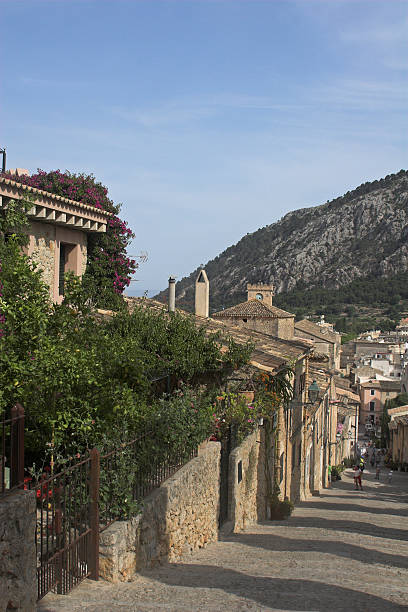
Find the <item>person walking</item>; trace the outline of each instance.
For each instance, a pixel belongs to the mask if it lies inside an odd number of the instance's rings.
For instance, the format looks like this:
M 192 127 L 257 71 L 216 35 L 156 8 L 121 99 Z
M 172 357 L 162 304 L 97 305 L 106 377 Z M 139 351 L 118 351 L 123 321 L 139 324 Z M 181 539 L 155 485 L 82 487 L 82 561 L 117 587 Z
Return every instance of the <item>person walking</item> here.
M 379 464 L 377 464 L 376 469 L 376 473 L 375 478 L 376 480 L 380 480 L 380 468 Z
M 331 488 L 332 478 L 332 467 L 330 463 L 328 466 L 328 488 Z
M 362 472 L 359 466 L 357 464 L 354 469 L 354 477 L 355 489 L 358 490 L 363 490 L 362 487 L 362 482 L 361 480 Z

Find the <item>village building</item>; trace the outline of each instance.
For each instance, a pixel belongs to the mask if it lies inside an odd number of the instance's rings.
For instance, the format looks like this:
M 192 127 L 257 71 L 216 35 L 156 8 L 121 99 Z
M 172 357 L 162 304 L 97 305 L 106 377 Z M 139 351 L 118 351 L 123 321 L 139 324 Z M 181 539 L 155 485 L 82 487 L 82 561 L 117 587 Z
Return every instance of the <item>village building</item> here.
M 271 318 L 270 313 L 279 314 L 284 312 L 283 321 L 294 317 L 283 311 L 276 313 L 272 304 L 273 286 L 260 284 L 248 286 L 248 301 L 239 306 L 251 308 L 254 303 L 267 307 L 267 311 L 259 309 L 253 311 L 253 320 L 240 321 L 239 310 L 229 316 L 221 316 L 225 310 L 209 318 L 207 309 L 209 284 L 207 276 L 200 271 L 196 280 L 196 324 L 204 328 L 207 333 L 221 332 L 241 344 L 251 343 L 254 347 L 248 367 L 254 372 L 275 374 L 289 365 L 293 370 L 292 382 L 293 398 L 287 405 L 281 405 L 274 418 L 275 435 L 272 450 L 273 472 L 280 491 L 281 500 L 287 498 L 294 502 L 305 499 L 310 495 L 318 495 L 327 484 L 327 466 L 344 457 L 337 437 L 337 398 L 333 372 L 328 367 L 329 357 L 316 351 L 313 340 L 295 337 L 283 338 L 263 330 L 276 330 L 278 326 L 271 324 L 271 319 L 280 319 L 279 315 Z M 137 304 L 165 313 L 166 305 L 152 300 L 128 298 L 129 305 Z M 246 372 L 243 376 L 241 388 L 245 390 Z M 268 313 L 268 317 L 257 319 L 257 315 Z M 169 283 L 169 294 L 171 297 L 173 288 Z M 255 296 L 258 292 L 263 299 Z
M 314 323 L 308 319 L 304 319 L 295 323 L 294 329 L 295 336 L 312 340 L 317 352 L 327 355 L 329 360 L 329 368 L 340 370 L 341 335 L 337 332 L 334 331 L 332 326 L 330 326 L 322 320 L 320 324 Z
M 18 177 L 29 172 L 22 169 L 15 170 L 16 181 L 0 176 L 0 208 L 5 208 L 10 200 L 26 200 L 29 195 L 32 206 L 28 212 L 29 226 L 28 232 L 29 242 L 25 251 L 38 265 L 42 272 L 43 279 L 50 289 L 50 298 L 57 303 L 62 302 L 64 291 L 64 274 L 70 271 L 81 278 L 85 271 L 87 260 L 87 252 L 88 236 L 93 233 L 106 232 L 107 224 L 111 213 L 55 194 L 20 183 Z
M 371 430 L 372 429 L 377 430 L 380 426 L 381 418 L 386 400 L 394 398 L 401 393 L 400 381 L 374 380 L 370 380 L 360 385 L 360 424 Z
M 278 308 L 272 304 L 272 300 L 274 293 L 274 286 L 261 283 L 259 284 L 248 284 L 247 289 L 248 297 L 247 301 L 218 312 L 211 314 L 212 318 L 227 323 L 268 334 L 283 339 L 293 339 L 294 335 L 294 323 L 295 315 Z
M 388 414 L 390 418 L 389 426 L 390 436 L 390 448 L 393 461 L 401 466 L 405 463 L 404 467 L 408 469 L 408 405 L 388 409 Z

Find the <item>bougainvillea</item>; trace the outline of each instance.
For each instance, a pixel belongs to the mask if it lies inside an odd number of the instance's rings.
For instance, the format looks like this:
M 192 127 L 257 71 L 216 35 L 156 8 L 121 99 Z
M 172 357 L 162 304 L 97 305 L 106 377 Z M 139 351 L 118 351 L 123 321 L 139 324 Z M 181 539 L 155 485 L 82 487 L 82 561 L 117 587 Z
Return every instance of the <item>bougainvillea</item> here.
M 18 177 L 18 182 L 62 196 L 112 213 L 107 224 L 107 230 L 105 234 L 90 234 L 88 241 L 88 264 L 84 279 L 84 285 L 98 304 L 105 306 L 116 306 L 114 296 L 122 294 L 124 290 L 130 283 L 131 277 L 137 267 L 136 261 L 127 257 L 126 250 L 134 235 L 131 229 L 118 216 L 120 205 L 116 205 L 108 196 L 108 189 L 95 179 L 94 175 L 77 174 L 67 171 L 63 173 L 59 170 L 46 172 L 38 168 L 37 173 L 30 176 L 24 175 Z M 16 180 L 16 176 L 9 173 L 2 175 L 12 180 Z

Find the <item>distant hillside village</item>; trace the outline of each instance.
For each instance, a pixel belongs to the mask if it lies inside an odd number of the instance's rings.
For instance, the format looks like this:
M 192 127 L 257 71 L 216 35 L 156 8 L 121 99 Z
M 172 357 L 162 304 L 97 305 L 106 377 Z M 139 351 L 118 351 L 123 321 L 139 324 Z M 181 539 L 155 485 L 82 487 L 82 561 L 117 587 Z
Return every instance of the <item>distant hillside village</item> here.
M 163 561 L 177 561 L 187 551 L 194 551 L 217 539 L 220 527 L 236 533 L 259 521 L 287 518 L 297 502 L 321 494 L 344 469 L 359 462 L 364 445 L 381 449 L 388 467 L 408 471 L 408 319 L 403 319 L 393 332 L 369 331 L 342 345 L 342 335 L 323 317 L 304 316 L 297 322 L 294 314 L 274 305 L 275 285 L 254 280 L 246 284 L 246 299 L 210 314 L 211 279 L 206 268 L 198 269 L 194 282 L 194 314 L 176 308 L 176 280 L 171 276 L 165 301 L 122 296 L 122 280 L 119 308 L 101 309 L 90 299 L 81 297 L 81 283 L 90 261 L 90 243 L 114 226 L 111 212 L 22 183 L 27 171 L 19 170 L 0 177 L 0 214 L 31 195 L 27 215 L 25 252 L 38 266 L 45 285 L 42 302 L 50 300 L 44 323 L 46 346 L 58 347 L 60 358 L 58 376 L 52 359 L 41 382 L 44 388 L 55 381 L 50 400 L 43 403 L 43 423 L 50 461 L 35 481 L 24 459 L 24 406 L 17 402 L 3 420 L 3 455 L 0 462 L 0 520 L 5 529 L 13 574 L 31 577 L 19 583 L 1 575 L 12 609 L 30 610 L 51 588 L 65 593 L 87 576 L 115 582 L 129 580 L 135 572 Z M 55 410 L 67 398 L 59 384 L 70 388 L 75 424 L 64 411 L 61 415 L 60 440 L 80 441 L 79 433 L 97 436 L 80 451 L 54 457 L 55 418 L 48 420 L 46 409 Z M 23 357 L 30 355 L 29 371 L 34 374 L 43 356 L 38 349 L 38 338 L 28 338 Z M 8 386 L 8 398 L 22 397 L 23 377 Z M 26 275 L 37 274 L 22 261 L 21 248 L 16 246 L 15 258 Z M 0 334 L 3 343 L 21 331 L 17 325 Z M 31 397 L 29 418 L 36 419 L 36 397 Z M 10 304 L 6 315 L 0 313 L 3 326 L 12 321 Z M 48 561 L 53 555 L 59 559 L 60 575 Z M 72 288 L 74 277 L 74 302 L 64 306 Z M 86 529 L 78 528 L 77 516 L 85 517 Z M 95 368 L 82 379 L 90 358 Z M 75 374 L 64 378 L 66 362 Z M 73 497 L 82 506 L 71 513 Z M 6 253 L 8 233 L 0 233 Z M 30 284 L 25 289 L 24 304 L 29 301 Z M 11 495 L 16 489 L 24 489 L 24 495 Z M 21 343 L 10 345 L 17 353 Z M 118 427 L 123 427 L 113 446 Z M 101 387 L 100 399 L 92 404 Z M 79 413 L 77 404 L 89 413 Z M 38 444 L 29 452 L 38 454 Z M 87 546 L 83 533 L 93 544 Z

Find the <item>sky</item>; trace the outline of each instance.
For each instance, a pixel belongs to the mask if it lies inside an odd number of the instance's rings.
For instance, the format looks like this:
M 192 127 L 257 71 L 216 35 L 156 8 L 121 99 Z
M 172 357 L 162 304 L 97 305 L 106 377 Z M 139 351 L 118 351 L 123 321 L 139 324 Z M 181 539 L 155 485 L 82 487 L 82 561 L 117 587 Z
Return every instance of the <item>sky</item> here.
M 109 190 L 110 198 L 123 204 L 121 214 L 137 235 L 128 252 L 133 255 L 148 253 L 148 260 L 140 265 L 131 284 L 130 294 L 154 293 L 165 288 L 170 274 L 180 279 L 239 240 L 244 235 L 276 221 L 291 210 L 321 204 L 365 182 L 408 168 L 408 0 L 0 0 L 1 27 L 0 110 L 0 147 L 6 146 L 8 167 L 93 173 Z

